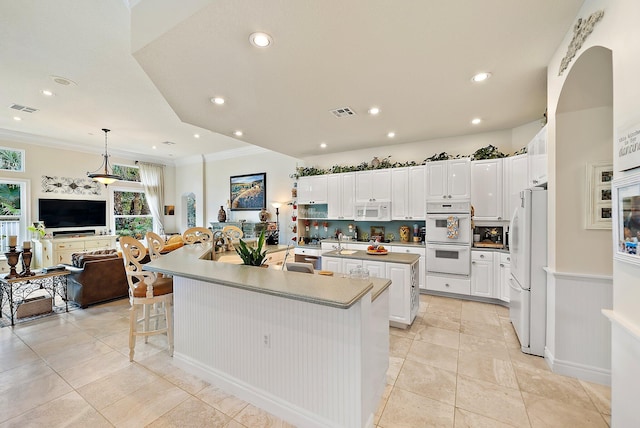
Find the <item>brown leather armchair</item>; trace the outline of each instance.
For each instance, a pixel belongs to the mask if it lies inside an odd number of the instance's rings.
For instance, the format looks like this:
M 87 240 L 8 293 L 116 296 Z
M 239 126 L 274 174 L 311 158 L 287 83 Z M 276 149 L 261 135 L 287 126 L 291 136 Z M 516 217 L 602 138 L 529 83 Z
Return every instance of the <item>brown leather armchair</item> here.
M 95 304 L 128 296 L 128 286 L 123 259 L 115 253 L 107 254 L 86 254 L 77 256 L 76 266 L 65 266 L 71 273 L 67 278 L 67 291 L 69 300 L 77 303 L 83 308 Z

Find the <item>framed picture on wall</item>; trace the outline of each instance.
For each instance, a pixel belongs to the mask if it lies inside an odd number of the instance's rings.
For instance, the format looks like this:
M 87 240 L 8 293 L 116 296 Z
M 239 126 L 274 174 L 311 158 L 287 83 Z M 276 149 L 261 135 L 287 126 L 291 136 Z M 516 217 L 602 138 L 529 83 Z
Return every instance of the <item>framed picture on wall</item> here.
M 613 165 L 609 162 L 598 162 L 587 164 L 587 186 L 586 229 L 611 229 L 612 225 L 611 221 L 612 215 L 612 194 L 611 185 L 613 178 Z
M 640 257 L 638 249 L 638 241 L 640 241 L 640 172 L 633 175 L 612 181 L 612 195 L 613 201 L 612 213 L 614 228 L 613 234 L 614 244 L 614 258 L 623 261 L 640 265 Z
M 230 176 L 230 195 L 231 211 L 238 211 L 261 210 L 266 207 L 266 172 L 234 176 Z
M 0 170 L 18 172 L 24 172 L 25 170 L 24 162 L 25 158 L 25 151 L 20 149 L 15 149 L 4 147 L 0 147 Z

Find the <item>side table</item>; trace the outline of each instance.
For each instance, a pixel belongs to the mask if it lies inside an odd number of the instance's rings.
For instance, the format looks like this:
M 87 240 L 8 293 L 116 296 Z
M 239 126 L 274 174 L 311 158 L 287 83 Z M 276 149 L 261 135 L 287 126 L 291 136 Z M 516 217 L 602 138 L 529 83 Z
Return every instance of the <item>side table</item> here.
M 26 300 L 32 294 L 37 291 L 42 290 L 46 291 L 53 299 L 54 306 L 56 295 L 60 296 L 63 300 L 65 304 L 65 311 L 68 312 L 67 286 L 67 276 L 71 273 L 67 270 L 61 270 L 46 273 L 36 272 L 36 275 L 28 277 L 6 278 L 0 276 L 0 311 L 5 305 L 4 299 L 5 295 L 9 305 L 9 310 L 11 321 L 11 326 L 15 326 L 15 318 L 18 304 Z

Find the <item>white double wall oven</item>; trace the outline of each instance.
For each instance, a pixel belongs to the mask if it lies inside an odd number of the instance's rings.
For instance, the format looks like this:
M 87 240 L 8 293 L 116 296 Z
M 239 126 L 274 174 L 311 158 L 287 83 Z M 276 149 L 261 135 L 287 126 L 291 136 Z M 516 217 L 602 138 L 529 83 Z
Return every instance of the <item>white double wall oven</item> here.
M 431 202 L 427 203 L 426 226 L 426 256 L 427 274 L 432 273 L 442 275 L 469 276 L 471 268 L 471 207 L 469 201 L 459 201 L 455 202 Z

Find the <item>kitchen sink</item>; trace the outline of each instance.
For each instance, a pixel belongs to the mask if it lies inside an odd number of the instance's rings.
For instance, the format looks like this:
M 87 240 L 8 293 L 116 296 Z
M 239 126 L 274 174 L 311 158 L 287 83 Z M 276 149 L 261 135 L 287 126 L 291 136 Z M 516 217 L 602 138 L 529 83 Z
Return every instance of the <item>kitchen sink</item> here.
M 338 254 L 343 255 L 349 255 L 353 254 L 357 252 L 356 250 L 342 250 L 338 252 L 340 253 Z

